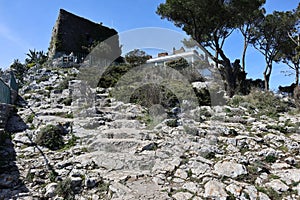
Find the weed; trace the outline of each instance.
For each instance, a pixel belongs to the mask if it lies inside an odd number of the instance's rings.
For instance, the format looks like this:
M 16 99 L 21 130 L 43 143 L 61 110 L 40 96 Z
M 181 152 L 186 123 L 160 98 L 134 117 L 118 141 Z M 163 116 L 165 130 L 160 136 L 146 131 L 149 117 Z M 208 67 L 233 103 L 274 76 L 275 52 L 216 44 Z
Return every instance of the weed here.
M 43 127 L 38 134 L 36 140 L 36 142 L 38 145 L 46 147 L 52 150 L 57 150 L 62 148 L 64 144 L 63 137 L 62 138 L 63 130 L 57 126 L 53 125 L 48 125 L 44 127 Z
M 178 125 L 177 119 L 171 119 L 167 121 L 166 120 L 166 125 L 170 127 L 177 127 Z
M 267 155 L 265 159 L 265 161 L 269 163 L 273 163 L 276 162 L 277 158 L 276 156 L 272 155 Z
M 72 188 L 71 181 L 71 179 L 69 178 L 66 179 L 58 183 L 56 190 L 56 193 L 60 196 L 64 198 L 66 200 L 73 200 L 74 198 L 74 192 Z
M 35 115 L 36 114 L 32 113 L 26 118 L 26 123 L 32 123 L 34 119 Z

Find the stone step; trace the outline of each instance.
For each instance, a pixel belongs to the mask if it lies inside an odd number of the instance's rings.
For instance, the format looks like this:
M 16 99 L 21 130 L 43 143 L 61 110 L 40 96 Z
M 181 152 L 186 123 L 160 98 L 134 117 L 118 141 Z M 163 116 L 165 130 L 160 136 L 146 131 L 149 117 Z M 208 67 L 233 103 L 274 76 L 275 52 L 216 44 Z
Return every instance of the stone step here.
M 121 152 L 134 152 L 136 151 L 143 146 L 143 142 L 138 140 L 132 139 L 112 139 L 101 138 L 97 139 L 93 139 L 89 142 L 88 143 L 88 148 L 90 152 L 99 151 L 110 153 Z
M 141 129 L 145 128 L 145 125 L 143 124 L 138 120 L 119 119 L 117 120 L 115 120 L 109 123 L 110 127 L 115 129 L 126 128 L 130 128 Z
M 150 173 L 155 164 L 155 161 L 156 157 L 154 152 L 146 152 L 149 154 L 140 154 L 128 153 L 116 152 L 108 153 L 104 151 L 95 151 L 97 152 L 93 152 L 83 155 L 77 156 L 76 158 L 72 158 L 73 163 L 74 161 L 82 163 L 91 162 L 92 159 L 100 168 L 103 168 L 109 171 L 113 171 L 112 170 L 116 171 L 120 170 L 121 173 L 125 171 L 132 173 L 130 174 L 135 174 L 136 172 L 140 172 L 146 174 L 148 174 L 146 172 Z
M 96 136 L 100 138 L 115 139 L 134 139 L 132 138 L 139 140 L 144 140 L 146 137 L 148 133 L 148 131 L 146 130 L 140 130 L 132 128 L 123 128 L 119 129 L 112 129 L 104 130 L 101 132 L 102 133 Z

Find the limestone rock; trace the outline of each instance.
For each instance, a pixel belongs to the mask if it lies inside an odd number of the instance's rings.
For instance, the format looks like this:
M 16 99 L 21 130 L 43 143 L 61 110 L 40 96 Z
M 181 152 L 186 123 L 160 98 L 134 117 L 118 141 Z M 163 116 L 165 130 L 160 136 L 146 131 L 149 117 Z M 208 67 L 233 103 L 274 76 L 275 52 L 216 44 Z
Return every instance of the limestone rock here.
M 247 171 L 245 166 L 244 165 L 233 162 L 230 162 L 227 161 L 223 162 L 219 162 L 215 164 L 214 168 L 214 172 L 218 174 L 220 176 L 225 176 L 229 177 L 234 178 L 238 177 L 240 175 L 247 174 Z
M 208 182 L 204 185 L 205 192 L 204 195 L 204 197 L 209 198 L 214 198 L 222 200 L 226 200 L 228 195 L 225 190 L 225 186 L 224 184 L 220 182 L 215 180 L 212 180 Z
M 194 195 L 193 194 L 186 192 L 179 192 L 171 196 L 175 199 L 178 200 L 187 200 L 192 199 L 190 198 Z
M 287 191 L 289 188 L 288 186 L 281 181 L 277 179 L 271 181 L 267 183 L 266 182 L 266 186 L 271 188 L 280 193 Z
M 55 196 L 56 195 L 56 191 L 55 191 L 57 187 L 58 184 L 56 183 L 52 183 L 48 184 L 45 188 L 46 191 L 45 194 L 46 197 L 51 198 Z

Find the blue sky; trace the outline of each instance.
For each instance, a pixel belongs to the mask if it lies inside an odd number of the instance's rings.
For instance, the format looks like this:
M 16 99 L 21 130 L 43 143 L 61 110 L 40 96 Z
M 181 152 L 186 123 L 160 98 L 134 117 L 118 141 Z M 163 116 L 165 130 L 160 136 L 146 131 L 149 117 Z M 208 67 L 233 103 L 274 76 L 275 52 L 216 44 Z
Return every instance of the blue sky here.
M 33 0 L 0 0 L 0 67 L 4 69 L 8 67 L 12 63 L 14 59 L 18 59 L 23 62 L 29 49 L 33 49 L 47 51 L 50 40 L 52 28 L 57 18 L 59 9 L 62 8 L 73 13 L 91 20 L 95 22 L 103 22 L 104 25 L 111 27 L 122 33 L 134 29 L 148 27 L 159 27 L 174 30 L 184 34 L 181 30 L 166 20 L 161 20 L 159 16 L 155 13 L 157 6 L 165 0 L 112 0 L 108 1 L 90 0 L 53 0 L 49 1 Z M 247 56 L 247 65 L 246 67 L 249 77 L 256 78 L 262 78 L 262 74 L 265 65 L 263 57 L 254 48 L 249 48 Z M 228 56 L 233 60 L 241 57 L 242 47 L 241 38 L 238 33 L 234 33 L 230 39 L 226 42 L 225 51 Z M 275 10 L 282 11 L 295 9 L 300 0 L 268 0 L 265 6 L 268 12 Z M 285 77 L 280 71 L 289 69 L 283 65 L 274 65 L 274 70 L 271 79 L 271 87 L 276 88 L 279 84 L 284 85 L 290 84 L 294 79 L 294 77 Z

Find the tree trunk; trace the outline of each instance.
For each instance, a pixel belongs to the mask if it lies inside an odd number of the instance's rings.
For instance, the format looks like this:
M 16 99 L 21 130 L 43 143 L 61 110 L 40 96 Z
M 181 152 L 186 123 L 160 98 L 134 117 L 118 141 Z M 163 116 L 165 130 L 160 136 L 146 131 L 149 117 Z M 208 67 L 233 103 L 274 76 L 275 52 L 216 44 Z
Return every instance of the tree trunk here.
M 296 77 L 295 82 L 296 86 L 300 85 L 299 84 L 299 66 L 295 66 Z
M 265 87 L 265 91 L 269 91 L 269 85 L 270 75 L 265 73 L 264 74 Z
M 226 84 L 226 88 L 225 88 L 227 93 L 229 97 L 231 97 L 235 94 L 236 90 L 236 74 L 234 69 L 231 65 L 231 63 L 229 59 L 225 56 L 224 52 L 220 49 L 218 49 L 219 54 L 223 60 L 221 64 L 222 64 L 224 68 L 223 71 L 220 71 L 222 75 L 223 72 L 223 77 L 225 80 Z
M 247 40 L 246 42 L 246 37 L 244 40 L 244 44 L 242 56 L 242 71 L 245 72 L 245 65 L 246 53 L 248 45 Z
M 272 64 L 267 64 L 266 68 L 263 74 L 264 74 L 265 87 L 265 91 L 269 91 L 269 85 L 270 77 L 272 70 Z

